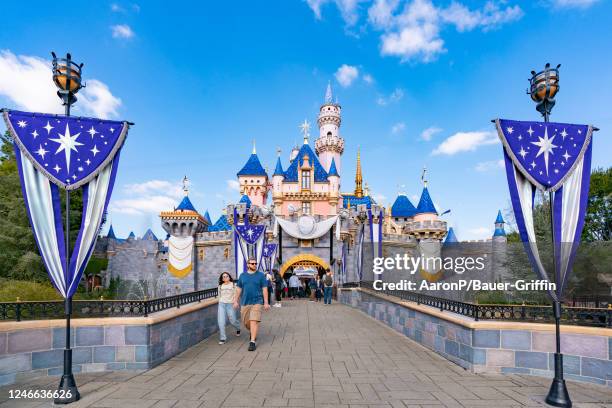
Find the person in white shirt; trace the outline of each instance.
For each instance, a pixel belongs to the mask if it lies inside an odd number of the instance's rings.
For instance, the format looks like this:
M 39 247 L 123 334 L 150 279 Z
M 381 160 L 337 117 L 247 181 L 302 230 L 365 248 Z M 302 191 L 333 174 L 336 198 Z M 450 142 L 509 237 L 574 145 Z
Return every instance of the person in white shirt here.
M 292 274 L 292 275 L 289 279 L 289 285 L 290 295 L 292 299 L 295 299 L 296 295 L 297 295 L 298 289 L 301 285 L 301 284 L 300 280 L 296 274 Z
M 219 345 L 225 344 L 227 339 L 226 334 L 226 328 L 227 320 L 228 318 L 231 325 L 236 328 L 236 336 L 240 336 L 240 323 L 236 317 L 236 311 L 232 306 L 236 292 L 236 287 L 233 279 L 228 272 L 224 272 L 219 276 L 218 299 L 218 323 L 220 336 Z

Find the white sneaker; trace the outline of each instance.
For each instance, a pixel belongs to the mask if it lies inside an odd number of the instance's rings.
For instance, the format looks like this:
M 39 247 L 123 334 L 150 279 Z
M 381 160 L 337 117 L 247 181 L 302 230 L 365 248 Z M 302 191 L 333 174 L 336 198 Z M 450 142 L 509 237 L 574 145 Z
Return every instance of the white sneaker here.
M 277 307 L 281 307 L 281 303 L 276 303 L 272 306 Z

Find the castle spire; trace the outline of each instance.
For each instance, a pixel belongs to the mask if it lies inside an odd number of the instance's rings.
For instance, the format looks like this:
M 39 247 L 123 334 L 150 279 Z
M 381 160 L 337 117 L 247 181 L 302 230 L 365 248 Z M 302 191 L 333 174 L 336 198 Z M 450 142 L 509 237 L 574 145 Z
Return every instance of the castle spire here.
M 422 172 L 421 180 L 425 189 L 428 185 L 428 181 L 426 176 L 427 170 L 426 166 L 424 166 Z
M 356 174 L 355 179 L 355 188 L 354 195 L 359 198 L 363 197 L 363 193 L 362 182 L 363 182 L 361 165 L 360 153 L 360 149 L 358 149 L 357 156 Z
M 189 190 L 189 180 L 186 175 L 185 175 L 182 181 L 184 194 L 186 196 L 188 196 Z
M 325 95 L 325 103 L 331 104 L 333 101 L 333 96 L 332 92 L 331 83 L 329 80 L 328 83 Z
M 252 143 L 253 145 L 252 151 L 252 154 L 256 154 L 256 142 L 254 138 Z

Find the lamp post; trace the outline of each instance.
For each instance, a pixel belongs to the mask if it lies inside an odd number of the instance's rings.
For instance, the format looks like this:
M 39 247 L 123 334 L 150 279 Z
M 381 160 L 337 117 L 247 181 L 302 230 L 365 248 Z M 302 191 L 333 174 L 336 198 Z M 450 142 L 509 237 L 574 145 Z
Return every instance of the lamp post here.
M 65 107 L 65 115 L 70 116 L 70 106 L 75 103 L 77 99 L 75 95 L 83 86 L 81 82 L 81 72 L 83 64 L 78 65 L 72 61 L 70 53 L 66 54 L 66 58 L 58 58 L 52 51 L 53 61 L 52 69 L 53 73 L 53 80 L 58 88 L 57 96 L 62 100 Z M 72 370 L 72 352 L 70 338 L 70 322 L 72 306 L 72 297 L 70 296 L 65 298 L 66 331 L 66 336 L 64 354 L 64 367 L 63 373 L 58 390 L 58 396 L 54 402 L 58 404 L 67 404 L 79 400 L 80 396 L 74 377 Z M 70 192 L 65 189 L 65 224 L 66 272 L 65 276 L 69 276 L 70 264 Z
M 550 64 L 547 63 L 544 70 L 537 73 L 533 70 L 528 92 L 532 100 L 537 103 L 536 109 L 542 114 L 545 122 L 549 122 L 549 118 L 551 111 L 555 104 L 555 97 L 559 89 L 559 72 L 560 64 L 555 68 L 550 68 Z M 563 356 L 561 352 L 560 334 L 561 302 L 560 297 L 562 292 L 557 292 L 557 299 L 553 299 L 553 307 L 555 322 L 556 344 L 556 351 L 554 355 L 554 368 L 555 372 L 553 381 L 545 400 L 549 404 L 558 407 L 570 408 L 572 404 L 564 379 L 563 368 Z M 550 212 L 550 216 L 553 258 L 553 269 L 555 273 L 555 281 L 558 286 L 561 282 L 560 273 L 556 265 L 556 252 L 553 217 L 553 206 L 554 192 L 550 191 L 548 193 Z

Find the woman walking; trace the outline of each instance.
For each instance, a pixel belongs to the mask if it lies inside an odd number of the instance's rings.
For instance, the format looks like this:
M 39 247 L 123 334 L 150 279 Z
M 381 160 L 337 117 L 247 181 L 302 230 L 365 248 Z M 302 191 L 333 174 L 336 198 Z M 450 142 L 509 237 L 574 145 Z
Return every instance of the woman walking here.
M 323 281 L 321 280 L 319 275 L 317 273 L 316 278 L 316 302 L 320 302 L 323 295 Z
M 233 304 L 236 291 L 236 287 L 233 279 L 228 272 L 222 272 L 219 278 L 218 297 L 219 298 L 218 305 L 218 322 L 220 337 L 219 344 L 222 345 L 226 343 L 226 323 L 228 318 L 231 325 L 236 328 L 236 336 L 240 336 L 240 324 L 236 317 L 235 311 L 232 305 Z

